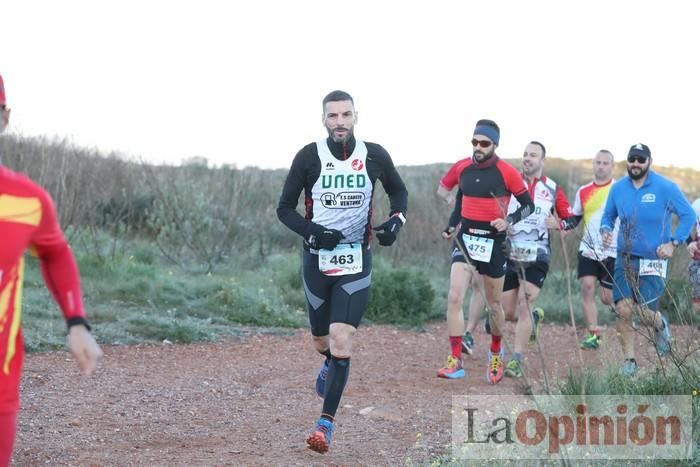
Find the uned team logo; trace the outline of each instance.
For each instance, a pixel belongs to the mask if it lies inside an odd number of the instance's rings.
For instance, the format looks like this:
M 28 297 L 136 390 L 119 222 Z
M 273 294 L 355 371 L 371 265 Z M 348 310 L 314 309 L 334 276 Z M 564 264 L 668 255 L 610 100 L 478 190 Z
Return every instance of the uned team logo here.
M 353 169 L 353 170 L 358 171 L 362 170 L 364 167 L 364 165 L 362 161 L 358 159 L 354 159 L 356 160 L 353 160 L 351 165 Z
M 337 201 L 335 195 L 332 193 L 325 193 L 321 196 L 322 204 L 326 207 L 336 207 L 337 205 Z
M 338 193 L 328 192 L 321 195 L 321 202 L 324 207 L 328 209 L 337 209 L 360 208 L 364 203 L 366 198 L 364 192 L 342 192 Z

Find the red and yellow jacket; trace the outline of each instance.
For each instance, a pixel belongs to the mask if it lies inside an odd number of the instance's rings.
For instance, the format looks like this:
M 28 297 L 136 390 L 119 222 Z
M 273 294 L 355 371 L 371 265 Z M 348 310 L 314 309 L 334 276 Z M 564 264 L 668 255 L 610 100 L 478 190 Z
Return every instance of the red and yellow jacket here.
M 53 201 L 47 192 L 27 177 L 0 166 L 0 413 L 17 407 L 17 389 L 24 351 L 20 324 L 24 267 L 24 253 L 29 249 L 38 256 L 46 284 L 56 300 L 69 324 L 85 321 L 77 264 L 58 223 Z

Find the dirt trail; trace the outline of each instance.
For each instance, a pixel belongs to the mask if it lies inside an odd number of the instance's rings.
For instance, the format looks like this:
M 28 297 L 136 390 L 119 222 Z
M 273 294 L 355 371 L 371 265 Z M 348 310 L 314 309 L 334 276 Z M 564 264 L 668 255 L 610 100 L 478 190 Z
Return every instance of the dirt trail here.
M 450 451 L 451 395 L 522 393 L 524 380 L 507 378 L 497 386 L 486 385 L 485 373 L 487 336 L 478 332 L 476 353 L 466 359 L 467 378 L 453 382 L 436 378 L 436 370 L 443 364 L 448 350 L 444 323 L 428 326 L 428 332 L 420 333 L 381 326 L 362 327 L 354 347 L 350 379 L 338 413 L 335 436 L 329 453 L 323 456 L 307 449 L 304 441 L 320 410 L 322 404 L 312 387 L 321 358 L 311 348 L 308 330 L 298 330 L 289 337 L 251 332 L 239 341 L 204 344 L 106 347 L 104 364 L 96 378 L 79 378 L 73 362 L 65 352 L 29 354 L 22 385 L 23 403 L 13 466 L 53 465 L 119 466 L 268 465 L 399 465 L 427 462 Z M 551 385 L 565 376 L 569 365 L 579 367 L 569 327 L 548 325 L 543 327 L 542 349 Z M 596 366 L 607 361 L 619 362 L 619 347 L 613 329 L 606 329 L 604 349 L 583 354 L 587 362 Z M 541 365 L 534 346 L 525 354 L 534 392 L 543 393 Z M 648 367 L 649 349 L 640 345 L 642 364 Z M 512 324 L 506 339 L 512 341 Z

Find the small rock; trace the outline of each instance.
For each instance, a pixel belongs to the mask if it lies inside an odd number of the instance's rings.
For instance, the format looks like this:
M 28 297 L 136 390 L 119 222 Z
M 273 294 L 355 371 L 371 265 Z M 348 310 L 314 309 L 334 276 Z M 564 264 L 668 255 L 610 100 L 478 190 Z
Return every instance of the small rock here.
M 359 410 L 359 414 L 362 415 L 366 415 L 370 413 L 374 408 L 373 406 L 370 406 Z

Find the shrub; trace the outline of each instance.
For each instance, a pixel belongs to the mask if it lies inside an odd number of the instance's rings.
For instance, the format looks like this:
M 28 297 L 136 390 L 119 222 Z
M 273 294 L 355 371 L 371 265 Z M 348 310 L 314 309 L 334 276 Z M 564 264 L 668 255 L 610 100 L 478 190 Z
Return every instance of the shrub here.
M 408 270 L 390 270 L 374 269 L 373 274 L 372 285 L 370 291 L 369 306 L 365 316 L 369 320 L 376 323 L 415 326 L 421 325 L 431 313 L 435 293 L 427 277 L 421 272 L 415 272 Z

